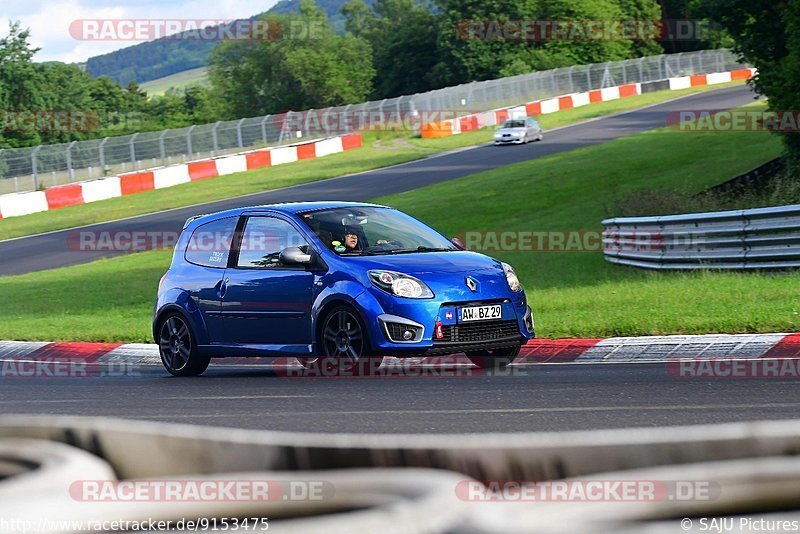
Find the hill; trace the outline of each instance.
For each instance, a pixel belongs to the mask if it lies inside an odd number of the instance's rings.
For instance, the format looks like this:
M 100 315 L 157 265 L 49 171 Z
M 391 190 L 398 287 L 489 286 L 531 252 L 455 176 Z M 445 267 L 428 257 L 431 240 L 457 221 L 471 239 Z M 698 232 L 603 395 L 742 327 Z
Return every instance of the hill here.
M 106 75 L 121 85 L 125 85 L 134 80 L 140 83 L 156 80 L 189 70 L 206 67 L 212 50 L 217 43 L 216 41 L 167 38 L 143 43 L 91 58 L 86 63 L 87 72 L 94 77 Z M 340 11 L 347 0 L 317 0 L 317 4 L 325 12 L 336 27 L 343 28 L 343 18 Z M 265 13 L 258 14 L 244 20 L 254 20 L 268 13 L 285 14 L 294 13 L 299 10 L 300 0 L 282 0 Z M 368 0 L 370 5 L 375 0 Z

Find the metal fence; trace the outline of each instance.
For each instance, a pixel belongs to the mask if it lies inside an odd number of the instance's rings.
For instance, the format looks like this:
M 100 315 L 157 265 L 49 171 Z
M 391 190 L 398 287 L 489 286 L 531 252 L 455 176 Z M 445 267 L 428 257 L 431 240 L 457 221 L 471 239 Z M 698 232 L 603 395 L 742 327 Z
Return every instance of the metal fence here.
M 0 150 L 0 194 L 25 191 L 147 168 L 237 152 L 243 150 L 347 133 L 356 129 L 366 120 L 370 122 L 388 115 L 414 116 L 424 112 L 458 114 L 473 113 L 555 96 L 630 83 L 654 81 L 679 76 L 726 71 L 744 67 L 730 50 L 721 49 L 650 57 L 562 68 L 493 80 L 470 83 L 429 92 L 320 110 L 265 116 L 164 131 L 38 147 Z
M 609 262 L 650 269 L 666 270 L 685 269 L 767 269 L 800 267 L 800 205 L 783 206 L 732 211 L 653 217 L 614 218 L 602 221 L 605 228 L 603 238 L 605 259 Z

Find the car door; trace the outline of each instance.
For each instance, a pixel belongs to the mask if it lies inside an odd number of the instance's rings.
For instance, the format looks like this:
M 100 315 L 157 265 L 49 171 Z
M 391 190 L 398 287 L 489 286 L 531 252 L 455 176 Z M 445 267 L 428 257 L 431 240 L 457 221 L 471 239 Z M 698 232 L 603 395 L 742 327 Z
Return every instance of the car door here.
M 537 134 L 534 121 L 532 119 L 528 118 L 525 123 L 526 125 L 526 136 L 530 139 L 534 138 L 538 135 Z
M 176 274 L 176 280 L 197 306 L 203 317 L 211 344 L 220 343 L 224 337 L 224 327 L 221 312 L 221 304 L 225 275 L 234 235 L 240 218 L 235 216 L 220 219 L 198 226 L 193 232 L 183 256 L 192 268 L 179 270 Z
M 281 252 L 288 247 L 309 247 L 306 239 L 289 221 L 278 216 L 252 215 L 244 218 L 240 242 L 234 254 L 234 260 L 226 272 L 226 290 L 221 304 L 227 343 L 235 345 L 306 345 L 312 342 L 311 321 L 311 309 L 314 274 L 301 265 L 283 265 L 279 258 Z

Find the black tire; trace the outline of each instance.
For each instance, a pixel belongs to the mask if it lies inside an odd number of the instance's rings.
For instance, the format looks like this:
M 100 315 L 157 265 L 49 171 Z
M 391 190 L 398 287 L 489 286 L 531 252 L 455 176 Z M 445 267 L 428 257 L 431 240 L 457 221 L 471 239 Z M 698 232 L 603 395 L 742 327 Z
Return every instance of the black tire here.
M 319 332 L 319 359 L 311 365 L 327 368 L 328 372 L 336 370 L 343 372 L 350 372 L 365 363 L 361 360 L 369 355 L 371 348 L 366 328 L 357 311 L 352 307 L 345 305 L 340 305 L 331 310 L 323 318 Z
M 521 345 L 516 345 L 511 347 L 500 349 L 481 351 L 467 352 L 466 355 L 471 362 L 479 369 L 492 370 L 499 370 L 503 369 L 513 362 L 518 355 L 521 349 Z
M 174 376 L 184 377 L 201 375 L 207 368 L 210 362 L 210 357 L 200 355 L 197 349 L 197 345 L 194 334 L 187 320 L 180 313 L 171 313 L 162 319 L 157 330 L 159 338 L 158 342 L 161 359 L 166 370 Z

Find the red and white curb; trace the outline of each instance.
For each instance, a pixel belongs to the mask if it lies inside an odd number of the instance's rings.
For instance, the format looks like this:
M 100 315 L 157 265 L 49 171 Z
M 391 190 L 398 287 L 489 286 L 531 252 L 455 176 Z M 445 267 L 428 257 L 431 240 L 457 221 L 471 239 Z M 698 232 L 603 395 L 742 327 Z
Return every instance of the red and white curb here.
M 423 125 L 421 131 L 422 137 L 430 138 L 445 137 L 500 124 L 509 118 L 521 118 L 552 113 L 596 103 L 609 101 L 639 95 L 650 92 L 666 90 L 678 90 L 701 86 L 725 83 L 733 81 L 749 79 L 756 74 L 756 69 L 747 68 L 736 70 L 708 74 L 677 77 L 651 82 L 627 84 L 579 93 L 568 94 L 544 100 L 540 100 L 509 108 L 501 108 Z
M 667 362 L 684 359 L 705 360 L 800 359 L 800 333 L 786 334 L 691 335 L 574 339 L 534 339 L 522 348 L 516 364 Z M 147 366 L 161 364 L 157 346 L 153 344 L 67 343 L 0 341 L 0 372 L 3 362 L 28 362 L 77 361 L 91 365 Z M 213 361 L 213 364 L 247 364 L 278 363 L 284 365 L 295 363 L 292 358 L 226 358 Z M 464 357 L 414 358 L 415 363 L 428 364 L 469 363 Z
M 326 156 L 362 147 L 361 134 L 352 134 L 302 144 L 250 151 L 211 159 L 196 161 L 50 188 L 42 191 L 4 195 L 0 196 L 0 219 L 47 211 L 124 196 L 247 171 Z

